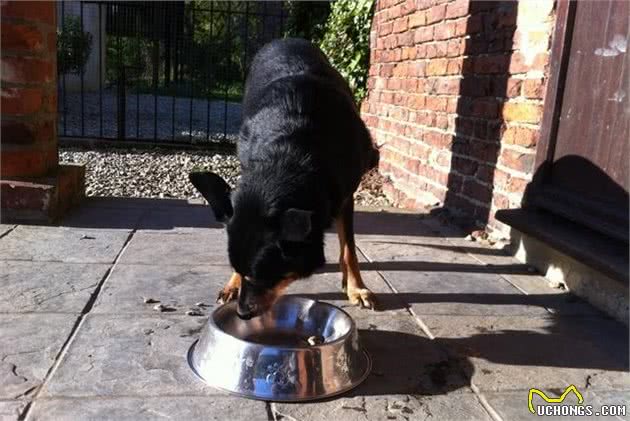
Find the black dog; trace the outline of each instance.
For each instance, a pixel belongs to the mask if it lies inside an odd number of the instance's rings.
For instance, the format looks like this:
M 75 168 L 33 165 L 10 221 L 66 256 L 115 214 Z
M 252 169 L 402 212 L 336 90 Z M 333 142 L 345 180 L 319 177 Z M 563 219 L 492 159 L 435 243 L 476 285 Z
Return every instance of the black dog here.
M 191 173 L 190 180 L 209 203 L 217 219 L 227 225 L 229 258 L 235 273 L 219 295 L 218 301 L 228 301 L 238 296 L 238 313 L 244 319 L 264 312 L 292 281 L 309 276 L 325 262 L 323 247 L 324 231 L 335 221 L 341 247 L 340 264 L 343 276 L 342 285 L 352 303 L 374 308 L 374 296 L 361 279 L 355 249 L 353 223 L 353 196 L 363 175 L 378 164 L 379 155 L 361 118 L 348 85 L 319 49 L 305 40 L 285 39 L 274 41 L 262 48 L 254 58 L 245 88 L 243 107 L 243 123 L 239 134 L 238 149 L 242 175 L 238 188 L 233 193 L 222 178 L 212 173 Z

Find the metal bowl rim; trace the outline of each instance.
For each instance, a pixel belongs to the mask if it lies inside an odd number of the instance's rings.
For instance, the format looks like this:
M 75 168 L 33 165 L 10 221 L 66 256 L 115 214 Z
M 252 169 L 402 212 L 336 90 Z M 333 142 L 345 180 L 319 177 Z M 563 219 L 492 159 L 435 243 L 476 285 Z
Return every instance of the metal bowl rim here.
M 345 341 L 356 329 L 356 325 L 354 320 L 346 311 L 341 308 L 329 303 L 308 298 L 291 296 L 286 296 L 281 298 L 298 301 L 309 301 L 321 305 L 334 308 L 336 310 L 341 312 L 350 322 L 350 327 L 348 331 L 333 341 L 306 347 L 291 347 L 273 346 L 255 342 L 249 342 L 243 339 L 233 335 L 218 327 L 214 320 L 214 314 L 223 308 L 229 305 L 234 305 L 233 302 L 226 303 L 213 310 L 213 311 L 208 318 L 207 323 L 212 326 L 215 330 L 232 339 L 250 346 L 271 347 L 283 351 L 291 351 L 311 349 L 317 349 L 322 347 L 329 346 Z
M 278 399 L 262 397 L 250 394 L 236 392 L 210 383 L 202 376 L 198 373 L 192 361 L 192 357 L 196 346 L 199 340 L 196 340 L 191 346 L 187 353 L 187 361 L 195 376 L 207 385 L 225 392 L 233 396 L 241 397 L 259 401 L 289 403 L 307 402 L 323 400 L 338 396 L 356 388 L 364 382 L 371 373 L 372 369 L 372 359 L 370 355 L 365 349 L 361 348 L 359 353 L 364 356 L 365 366 L 362 376 L 356 379 L 350 386 L 328 394 L 317 396 L 303 398 L 285 399 Z

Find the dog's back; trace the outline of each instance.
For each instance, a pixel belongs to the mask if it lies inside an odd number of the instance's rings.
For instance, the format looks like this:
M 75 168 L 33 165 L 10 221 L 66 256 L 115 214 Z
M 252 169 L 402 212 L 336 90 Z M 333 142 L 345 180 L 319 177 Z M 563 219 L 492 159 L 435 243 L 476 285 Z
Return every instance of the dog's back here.
M 243 107 L 243 124 L 240 135 L 239 154 L 244 173 L 258 162 L 277 159 L 269 155 L 276 153 L 312 156 L 324 186 L 331 196 L 334 208 L 355 191 L 363 174 L 378 164 L 378 153 L 360 116 L 348 85 L 338 72 L 332 67 L 321 51 L 307 41 L 296 39 L 283 39 L 267 44 L 254 58 L 246 85 Z

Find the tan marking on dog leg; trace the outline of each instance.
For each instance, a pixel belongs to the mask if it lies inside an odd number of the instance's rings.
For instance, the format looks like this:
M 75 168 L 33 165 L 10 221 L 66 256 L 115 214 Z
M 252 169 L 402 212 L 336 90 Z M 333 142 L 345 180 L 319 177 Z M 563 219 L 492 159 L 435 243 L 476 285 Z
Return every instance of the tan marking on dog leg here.
M 342 250 L 344 263 L 347 269 L 347 282 L 346 293 L 351 304 L 360 306 L 364 308 L 376 309 L 376 297 L 365 285 L 362 279 L 359 267 L 354 238 L 353 218 L 354 204 L 351 197 L 342 211 L 341 218 L 341 225 L 344 236 L 345 243 Z
M 241 286 L 242 279 L 241 275 L 234 271 L 230 279 L 224 287 L 219 293 L 216 302 L 222 304 L 229 302 L 237 298 L 239 290 Z

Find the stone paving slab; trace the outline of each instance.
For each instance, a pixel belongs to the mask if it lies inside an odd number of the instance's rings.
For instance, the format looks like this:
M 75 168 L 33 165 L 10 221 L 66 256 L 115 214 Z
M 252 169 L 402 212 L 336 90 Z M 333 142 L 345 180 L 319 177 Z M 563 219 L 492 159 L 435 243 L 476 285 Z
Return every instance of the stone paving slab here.
M 456 398 L 445 396 L 389 395 L 385 396 L 358 396 L 350 398 L 343 398 L 322 403 L 300 404 L 274 404 L 274 410 L 277 415 L 288 419 L 316 421 L 343 420 L 371 421 L 394 420 L 410 420 L 419 421 L 430 420 L 451 421 L 474 420 L 488 421 L 492 419 L 472 393 L 459 393 Z
M 345 293 L 342 289 L 342 278 L 341 273 L 336 270 L 329 272 L 315 274 L 309 278 L 296 281 L 290 285 L 284 294 L 293 295 L 297 295 L 308 298 L 329 302 L 346 310 L 353 307 L 349 302 Z M 362 271 L 362 278 L 367 287 L 371 289 L 376 295 L 379 303 L 379 311 L 405 308 L 404 302 L 400 301 L 385 282 L 381 276 L 375 271 Z M 370 311 L 364 309 L 364 312 L 371 313 Z
M 73 263 L 112 263 L 122 248 L 129 235 L 126 230 L 114 230 L 60 227 L 40 226 L 27 226 L 21 225 L 0 240 L 0 260 L 55 261 Z
M 0 399 L 15 399 L 27 394 L 42 383 L 48 371 L 52 366 L 59 351 L 69 335 L 78 316 L 70 314 L 55 314 L 39 313 L 37 314 L 18 314 L 14 315 L 0 314 L 0 336 L 2 345 L 0 349 Z
M 541 416 L 531 413 L 528 408 L 528 390 L 500 392 L 490 392 L 485 395 L 488 402 L 499 415 L 505 420 L 521 421 L 548 420 L 560 421 L 592 419 L 601 420 L 626 420 L 630 419 L 630 406 L 627 402 L 630 395 L 630 390 L 625 390 L 606 392 L 602 394 L 577 386 L 584 399 L 583 406 L 592 406 L 593 416 Z M 601 405 L 626 405 L 626 416 L 617 417 L 613 416 L 596 416 L 595 414 L 601 411 Z M 577 397 L 571 393 L 563 401 L 562 405 L 578 405 Z M 536 395 L 532 401 L 535 410 L 540 404 L 558 406 L 562 404 L 550 404 L 544 402 L 541 398 Z M 561 388 L 553 391 L 543 391 L 550 397 L 557 397 L 563 392 L 565 388 Z
M 434 341 L 425 336 L 413 318 L 405 311 L 392 311 L 381 313 L 368 312 L 357 309 L 352 315 L 358 326 L 361 344 L 372 358 L 372 372 L 365 382 L 346 396 L 374 396 L 407 394 L 428 395 L 451 393 L 462 393 L 468 390 L 469 382 L 464 375 L 470 368 L 466 359 L 453 359 Z
M 532 300 L 528 300 L 526 295 L 501 277 L 503 273 L 526 271 L 525 267 L 513 261 L 498 265 L 487 265 L 474 259 L 463 250 L 454 247 L 440 237 L 421 237 L 410 241 L 395 239 L 364 239 L 359 242 L 359 247 L 371 262 L 365 265 L 371 269 L 378 270 L 399 293 L 404 301 L 408 302 L 417 314 L 452 314 L 456 315 L 481 314 L 547 314 L 545 308 Z
M 603 314 L 588 303 L 563 289 L 555 288 L 531 266 L 522 263 L 512 256 L 508 254 L 503 250 L 478 241 L 471 242 L 466 240 L 461 236 L 444 236 L 442 245 L 434 245 L 430 246 L 467 254 L 481 265 L 485 264 L 490 268 L 505 268 L 504 273 L 500 273 L 501 277 L 514 286 L 529 295 L 534 300 L 538 301 L 552 313 L 565 316 L 602 316 Z
M 110 266 L 105 264 L 93 264 L 42 262 L 10 261 L 0 261 L 0 282 L 3 290 L 0 296 L 0 313 L 47 312 L 59 312 L 80 313 Z
M 113 270 L 103 287 L 93 309 L 94 313 L 111 313 L 115 314 L 132 313 L 158 314 L 153 308 L 155 303 L 144 303 L 144 298 L 152 298 L 174 310 L 168 314 L 177 314 L 182 315 L 192 308 L 196 308 L 206 315 L 216 307 L 216 298 L 219 291 L 228 280 L 232 272 L 231 267 L 225 266 L 137 265 L 129 265 L 119 264 Z M 201 302 L 205 306 L 195 306 Z
M 28 401 L 22 400 L 18 400 L 4 401 L 0 400 L 0 421 L 16 421 L 19 419 L 20 415 L 28 403 Z
M 183 232 L 181 233 L 202 231 L 208 229 L 222 229 L 223 225 L 216 222 L 211 210 L 208 206 L 188 206 L 176 210 L 165 208 L 154 209 L 146 213 L 140 221 L 138 229 L 142 232 Z
M 266 404 L 262 402 L 226 396 L 211 396 L 207 397 L 189 396 L 167 396 L 163 397 L 133 397 L 97 399 L 84 398 L 80 399 L 40 399 L 33 406 L 28 419 L 34 421 L 74 421 L 79 420 L 102 421 L 152 421 L 158 419 L 228 421 L 268 421 Z
M 527 390 L 532 387 L 547 389 L 552 388 L 565 388 L 569 383 L 581 386 L 588 384 L 591 389 L 601 389 L 630 388 L 630 374 L 628 370 L 628 333 L 626 328 L 618 323 L 608 319 L 567 318 L 545 317 L 435 316 L 422 316 L 423 321 L 431 332 L 454 358 L 466 358 L 473 363 L 472 382 L 483 391 Z
M 601 391 L 599 390 L 594 390 L 593 394 L 596 400 L 602 404 L 609 405 L 614 405 L 625 406 L 625 416 L 618 414 L 617 417 L 623 420 L 630 420 L 630 388 L 624 388 L 624 389 Z M 590 396 L 589 391 L 585 392 Z
M 188 266 L 195 265 L 228 265 L 227 248 L 227 237 L 224 229 L 196 231 L 191 233 L 161 233 L 137 232 L 133 237 L 119 262 L 123 264 L 143 264 L 184 265 Z
M 188 366 L 186 356 L 189 348 L 196 339 L 205 321 L 204 317 L 179 316 L 111 315 L 95 315 L 89 314 L 62 361 L 43 392 L 43 396 L 54 397 L 93 397 L 175 395 L 201 395 L 222 394 L 206 386 L 198 380 Z
M 498 276 L 489 274 L 469 272 L 435 272 L 419 270 L 413 271 L 405 270 L 403 271 L 381 271 L 382 275 L 388 280 L 399 293 L 400 298 L 408 303 L 415 313 L 419 315 L 531 315 L 544 316 L 548 314 L 545 308 L 535 300 L 526 295 Z
M 0 237 L 1 237 L 9 231 L 15 227 L 15 225 L 11 224 L 0 224 Z
M 138 225 L 142 216 L 147 213 L 147 209 L 137 208 L 132 208 L 128 209 L 120 208 L 106 208 L 84 207 L 83 206 L 73 210 L 59 222 L 59 226 L 82 228 L 131 230 L 135 229 Z
M 378 212 L 355 210 L 354 223 L 355 233 L 359 239 L 374 238 L 372 239 L 387 237 L 385 238 L 409 239 L 415 237 L 436 237 L 441 236 L 439 232 L 425 223 L 425 215 L 400 210 L 396 210 L 389 212 Z

